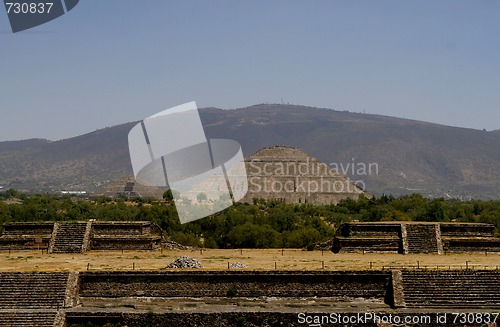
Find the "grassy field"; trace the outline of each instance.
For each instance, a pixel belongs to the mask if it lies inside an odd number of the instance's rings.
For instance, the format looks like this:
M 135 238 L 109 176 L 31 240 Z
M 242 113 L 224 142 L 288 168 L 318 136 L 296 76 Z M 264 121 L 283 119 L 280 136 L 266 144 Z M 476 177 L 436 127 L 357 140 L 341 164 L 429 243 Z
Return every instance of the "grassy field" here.
M 335 254 L 329 251 L 305 251 L 298 249 L 234 249 L 228 250 L 215 249 L 201 250 L 126 251 L 92 251 L 82 254 L 49 254 L 38 251 L 0 251 L 0 272 L 52 271 L 119 270 L 156 270 L 165 269 L 166 265 L 180 256 L 190 256 L 200 261 L 206 270 L 226 270 L 229 263 L 242 262 L 251 270 L 351 270 L 356 270 L 404 268 L 449 269 L 500 269 L 500 254 L 455 254 L 439 255 L 435 254 L 423 255 L 407 255 L 372 253 L 360 254 L 351 254 L 347 253 Z

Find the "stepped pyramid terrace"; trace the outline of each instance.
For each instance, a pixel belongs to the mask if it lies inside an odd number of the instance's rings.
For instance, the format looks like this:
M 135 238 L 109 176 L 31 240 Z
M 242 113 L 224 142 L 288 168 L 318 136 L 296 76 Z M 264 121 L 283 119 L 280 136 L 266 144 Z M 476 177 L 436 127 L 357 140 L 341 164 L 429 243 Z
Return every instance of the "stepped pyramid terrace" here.
M 156 187 L 147 186 L 137 183 L 133 177 L 129 177 L 125 178 L 122 178 L 105 184 L 100 186 L 95 190 L 92 193 L 93 196 L 104 196 L 114 198 L 118 197 L 129 198 L 135 198 L 140 197 L 149 198 L 156 198 L 160 199 L 165 191 L 164 189 Z
M 446 252 L 500 252 L 500 238 L 495 238 L 495 228 L 493 224 L 473 223 L 444 223 L 422 222 L 406 222 L 355 222 L 342 224 L 337 231 L 333 243 L 332 251 L 336 253 L 343 252 L 390 252 L 404 254 L 442 254 Z
M 245 159 L 248 181 L 248 192 L 242 201 L 251 203 L 254 198 L 269 199 L 277 199 L 284 202 L 303 203 L 336 204 L 341 200 L 349 198 L 356 199 L 364 192 L 346 177 L 340 174 L 334 169 L 326 164 L 298 149 L 286 146 L 275 146 L 265 148 Z
M 255 199 L 275 199 L 286 202 L 301 203 L 335 204 L 346 198 L 357 199 L 360 194 L 370 195 L 366 193 L 358 186 L 339 172 L 343 171 L 346 167 L 329 166 L 299 149 L 287 146 L 274 146 L 264 148 L 253 155 L 245 158 L 245 165 L 248 181 L 248 190 L 245 195 L 240 201 L 250 203 Z M 103 185 L 93 192 L 93 196 L 124 197 L 145 197 L 162 198 L 165 189 L 157 187 L 145 186 L 135 181 L 132 176 Z M 220 187 L 216 178 L 209 178 L 194 187 L 186 196 L 190 201 L 197 202 L 197 195 L 204 192 L 210 200 L 219 199 Z M 245 192 L 245 187 L 234 181 L 232 192 Z
M 0 250 L 20 250 L 47 249 L 48 253 L 81 253 L 91 250 L 153 250 L 159 248 L 164 240 L 163 232 L 159 226 L 149 221 L 90 221 L 84 222 L 31 222 L 7 223 L 3 225 L 4 230 L 0 238 Z
M 494 226 L 489 224 L 396 222 L 353 223 L 343 224 L 337 232 L 333 247 L 335 252 L 347 252 L 348 260 L 366 256 L 350 252 L 374 251 L 379 256 L 390 256 L 389 252 L 419 255 L 418 261 L 448 252 L 469 252 L 478 257 L 478 251 L 489 251 L 487 265 L 453 266 L 428 267 L 393 266 L 394 259 L 389 259 L 389 265 L 373 267 L 367 263 L 365 268 L 345 269 L 338 267 L 340 254 L 297 251 L 287 259 L 288 250 L 271 249 L 274 268 L 260 269 L 250 263 L 249 268 L 231 269 L 227 260 L 237 259 L 247 262 L 253 249 L 206 249 L 202 251 L 187 250 L 183 253 L 219 268 L 169 268 L 164 265 L 180 253 L 155 251 L 162 233 L 158 226 L 149 222 L 90 221 L 68 223 L 9 223 L 4 225 L 4 232 L 0 238 L 0 250 L 10 249 L 5 258 L 20 258 L 28 264 L 28 256 L 19 256 L 20 251 L 45 246 L 49 251 L 42 255 L 44 261 L 66 256 L 66 261 L 92 262 L 93 255 L 114 252 L 90 250 L 149 249 L 154 259 L 162 263 L 161 269 L 141 264 L 136 252 L 111 254 L 106 259 L 129 256 L 133 263 L 131 268 L 116 267 L 108 261 L 100 268 L 94 263 L 86 268 L 44 267 L 51 272 L 41 271 L 35 266 L 19 271 L 0 271 L 0 326 L 67 326 L 203 326 L 208 325 L 228 327 L 241 325 L 241 321 L 252 322 L 253 326 L 304 326 L 297 321 L 300 314 L 313 313 L 327 317 L 333 313 L 342 316 L 370 314 L 385 318 L 389 314 L 399 320 L 410 315 L 429 320 L 411 325 L 456 326 L 451 318 L 444 323 L 432 324 L 445 312 L 467 313 L 472 310 L 481 314 L 481 319 L 498 319 L 493 314 L 500 309 L 500 240 L 494 236 Z M 307 258 L 316 255 L 315 268 L 284 268 L 289 259 L 304 261 L 298 252 L 304 253 Z M 210 251 L 228 251 L 226 256 L 216 256 Z M 321 326 L 342 326 L 347 324 L 326 324 L 322 321 Z M 386 325 L 368 320 L 370 326 Z M 256 261 L 263 258 L 260 252 Z M 438 259 L 448 259 L 451 254 Z

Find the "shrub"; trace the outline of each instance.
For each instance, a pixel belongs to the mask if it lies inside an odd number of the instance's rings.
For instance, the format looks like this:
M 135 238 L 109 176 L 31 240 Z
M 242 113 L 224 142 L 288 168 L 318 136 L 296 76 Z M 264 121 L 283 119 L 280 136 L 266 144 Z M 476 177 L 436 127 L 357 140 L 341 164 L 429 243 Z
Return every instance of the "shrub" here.
M 231 287 L 227 290 L 226 295 L 228 297 L 233 297 L 237 295 L 237 289 L 233 287 Z

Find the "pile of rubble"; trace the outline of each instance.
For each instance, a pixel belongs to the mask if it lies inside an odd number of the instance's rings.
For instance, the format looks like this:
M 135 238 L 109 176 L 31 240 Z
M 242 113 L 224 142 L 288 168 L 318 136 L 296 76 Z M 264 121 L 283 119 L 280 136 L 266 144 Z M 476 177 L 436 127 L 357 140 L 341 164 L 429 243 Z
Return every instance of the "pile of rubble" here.
M 181 256 L 167 265 L 166 268 L 203 268 L 203 265 L 197 260 L 193 258 L 185 256 Z
M 230 264 L 229 268 L 231 269 L 235 268 L 244 269 L 242 268 L 246 268 L 248 267 L 244 264 L 240 262 L 235 262 L 231 264 Z

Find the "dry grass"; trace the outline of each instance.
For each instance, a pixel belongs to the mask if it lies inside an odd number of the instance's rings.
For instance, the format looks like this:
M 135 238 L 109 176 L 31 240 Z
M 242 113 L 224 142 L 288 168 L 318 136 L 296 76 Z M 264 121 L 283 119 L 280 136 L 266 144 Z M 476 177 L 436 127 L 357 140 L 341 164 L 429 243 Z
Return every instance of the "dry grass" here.
M 386 269 L 396 267 L 414 267 L 418 264 L 421 268 L 440 269 L 464 269 L 467 261 L 468 267 L 474 269 L 493 269 L 500 268 L 500 254 L 482 254 L 412 255 L 386 254 L 377 253 L 355 254 L 342 253 L 337 255 L 329 251 L 314 251 L 310 252 L 297 249 L 285 249 L 282 256 L 282 249 L 255 249 L 229 250 L 210 249 L 202 251 L 180 251 L 174 250 L 136 251 L 92 251 L 82 254 L 43 254 L 39 251 L 18 251 L 9 253 L 5 251 L 0 252 L 0 272 L 13 271 L 25 272 L 30 271 L 86 271 L 88 266 L 92 271 L 99 270 L 160 270 L 177 257 L 184 256 L 194 257 L 201 262 L 207 270 L 226 270 L 229 263 L 238 261 L 244 263 L 252 270 L 275 270 L 275 263 L 278 270 L 318 270 L 323 269 L 332 270 L 365 270 L 370 269 L 370 262 L 373 269 Z

